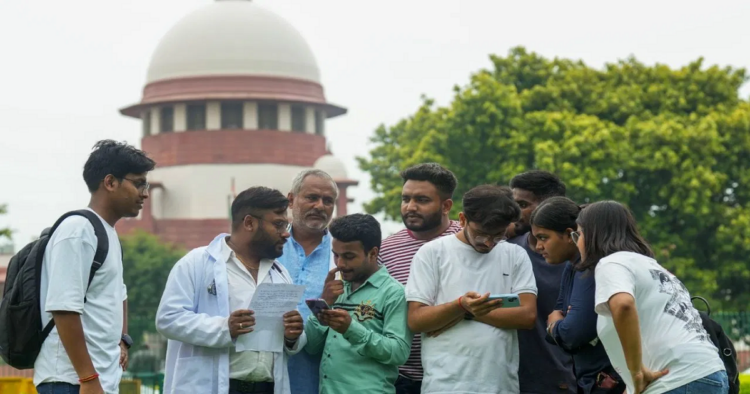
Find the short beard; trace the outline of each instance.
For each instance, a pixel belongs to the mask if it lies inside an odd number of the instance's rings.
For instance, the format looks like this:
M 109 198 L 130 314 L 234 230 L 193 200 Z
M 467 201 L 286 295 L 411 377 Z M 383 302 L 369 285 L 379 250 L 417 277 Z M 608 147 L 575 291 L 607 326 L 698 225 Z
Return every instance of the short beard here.
M 262 259 L 269 259 L 273 260 L 281 256 L 283 252 L 276 249 L 276 243 L 274 243 L 271 237 L 265 230 L 261 230 L 261 231 L 257 233 L 250 242 L 250 246 L 253 251 Z
M 402 219 L 407 229 L 414 232 L 423 232 L 432 230 L 438 228 L 442 223 L 442 213 L 443 212 L 439 211 L 435 213 L 428 216 L 421 216 L 423 221 L 421 225 L 415 226 L 411 226 L 407 224 L 406 216 L 402 215 Z

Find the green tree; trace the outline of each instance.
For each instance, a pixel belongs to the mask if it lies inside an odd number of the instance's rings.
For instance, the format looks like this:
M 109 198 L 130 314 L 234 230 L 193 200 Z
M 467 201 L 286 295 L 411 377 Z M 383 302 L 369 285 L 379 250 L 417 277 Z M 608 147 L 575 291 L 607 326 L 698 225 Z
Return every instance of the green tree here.
M 124 278 L 128 292 L 129 332 L 136 342 L 141 343 L 143 332 L 150 332 L 155 333 L 155 315 L 170 271 L 176 262 L 184 255 L 184 251 L 176 246 L 163 243 L 155 235 L 139 230 L 121 237 L 121 242 L 123 250 L 123 262 Z
M 371 186 L 378 196 L 364 206 L 369 213 L 384 212 L 388 218 L 399 219 L 400 187 L 399 170 L 421 162 L 436 161 L 450 168 L 460 180 L 453 215 L 461 210 L 460 196 L 471 187 L 485 183 L 507 184 L 514 174 L 537 167 L 555 172 L 568 184 L 570 197 L 581 203 L 613 198 L 628 205 L 657 253 L 659 261 L 681 278 L 694 295 L 704 295 L 716 307 L 746 309 L 750 301 L 750 180 L 750 104 L 737 95 L 746 78 L 744 69 L 705 67 L 701 58 L 677 70 L 661 65 L 647 66 L 631 57 L 596 69 L 569 59 L 547 59 L 520 47 L 512 49 L 506 57 L 491 56 L 493 69 L 476 71 L 465 86 L 455 86 L 453 102 L 441 108 L 427 97 L 414 114 L 389 127 L 381 124 L 370 141 L 375 144 L 368 158 L 359 158 L 360 167 L 371 175 Z
M 0 239 L 4 238 L 11 239 L 12 231 L 10 228 L 0 228 Z M 7 206 L 5 205 L 0 205 L 0 215 L 6 214 L 7 212 Z

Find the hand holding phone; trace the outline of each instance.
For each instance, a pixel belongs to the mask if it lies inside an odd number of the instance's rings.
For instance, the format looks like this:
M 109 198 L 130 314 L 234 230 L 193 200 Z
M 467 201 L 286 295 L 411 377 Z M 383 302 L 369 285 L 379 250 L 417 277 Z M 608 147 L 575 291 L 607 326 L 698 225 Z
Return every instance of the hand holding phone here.
M 322 299 L 307 299 L 306 302 L 307 305 L 310 309 L 314 316 L 316 316 L 324 310 L 328 310 L 331 308 L 326 301 Z
M 502 300 L 502 304 L 498 307 L 500 308 L 520 307 L 520 297 L 516 294 L 492 294 L 488 297 L 488 301 L 498 300 Z

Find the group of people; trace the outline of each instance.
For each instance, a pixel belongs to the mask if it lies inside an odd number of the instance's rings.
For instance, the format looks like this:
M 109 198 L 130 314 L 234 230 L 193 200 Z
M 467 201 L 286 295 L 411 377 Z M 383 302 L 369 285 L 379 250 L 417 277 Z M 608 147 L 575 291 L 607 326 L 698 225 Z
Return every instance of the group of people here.
M 206 246 L 191 251 L 171 269 L 156 315 L 156 329 L 168 339 L 163 393 L 255 393 L 292 394 L 397 393 L 589 394 L 610 393 L 728 393 L 728 380 L 722 363 L 682 282 L 658 263 L 627 208 L 611 200 L 580 206 L 566 197 L 566 185 L 553 173 L 535 170 L 516 175 L 508 186 L 479 185 L 462 195 L 458 221 L 450 220 L 457 180 L 453 173 L 437 163 L 424 163 L 402 171 L 401 214 L 405 228 L 383 240 L 379 222 L 368 214 L 353 214 L 332 219 L 338 189 L 334 180 L 322 170 L 306 170 L 297 175 L 288 194 L 259 185 L 239 193 L 231 205 L 231 233 L 218 235 Z M 87 291 L 86 284 L 97 244 L 91 223 L 80 217 L 67 218 L 54 233 L 47 247 L 42 274 L 42 315 L 56 324 L 36 360 L 34 382 L 39 393 L 116 393 L 133 339 L 127 337 L 127 292 L 122 279 L 122 259 L 114 227 L 119 218 L 136 216 L 148 194 L 147 174 L 156 165 L 142 152 L 121 142 L 103 141 L 96 146 L 84 168 L 84 178 L 92 195 L 89 208 L 100 217 L 110 239 L 110 251 Z M 283 314 L 283 351 L 236 351 L 235 343 L 241 335 L 253 335 L 256 318 L 248 306 L 259 284 L 301 284 L 306 290 L 296 309 Z M 305 300 L 322 298 L 329 307 L 312 313 Z

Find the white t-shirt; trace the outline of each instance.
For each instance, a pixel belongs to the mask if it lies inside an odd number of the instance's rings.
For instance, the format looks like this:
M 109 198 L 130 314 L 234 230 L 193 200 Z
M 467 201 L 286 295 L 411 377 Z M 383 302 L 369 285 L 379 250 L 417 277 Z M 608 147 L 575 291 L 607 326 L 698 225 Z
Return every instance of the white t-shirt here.
M 613 295 L 626 292 L 634 297 L 639 320 L 642 348 L 642 362 L 646 368 L 656 371 L 669 368 L 670 373 L 648 386 L 644 393 L 649 394 L 663 393 L 725 368 L 708 334 L 703 327 L 699 313 L 692 305 L 688 291 L 679 279 L 659 265 L 654 259 L 633 252 L 618 252 L 602 258 L 595 268 L 596 293 L 595 300 L 595 309 L 598 315 L 597 331 L 612 364 L 628 386 L 628 393 L 633 393 L 633 383 L 611 315 L 608 302 Z
M 432 241 L 421 247 L 414 257 L 406 287 L 406 299 L 432 306 L 452 302 L 469 291 L 498 294 L 503 293 L 531 293 L 536 295 L 537 289 L 530 260 L 524 249 L 516 245 L 504 242 L 499 244 L 488 254 L 479 253 L 452 234 Z M 431 338 L 422 334 L 422 363 L 424 370 L 422 393 L 466 393 L 519 394 L 518 374 L 519 352 L 516 329 L 499 329 L 481 322 L 464 320 L 437 337 Z
M 64 220 L 51 237 L 46 248 L 41 275 L 40 298 L 43 325 L 52 319 L 51 311 L 69 311 L 81 313 L 86 345 L 104 391 L 108 393 L 118 393 L 122 370 L 119 364 L 121 339 L 123 323 L 123 302 L 127 296 L 123 275 L 121 246 L 115 229 L 101 219 L 109 240 L 108 254 L 103 264 L 96 273 L 90 287 L 86 292 L 91 267 L 97 246 L 97 240 L 93 227 L 85 217 L 73 216 Z M 34 366 L 34 385 L 49 382 L 61 382 L 79 385 L 78 377 L 66 352 L 55 327 L 44 342 Z

